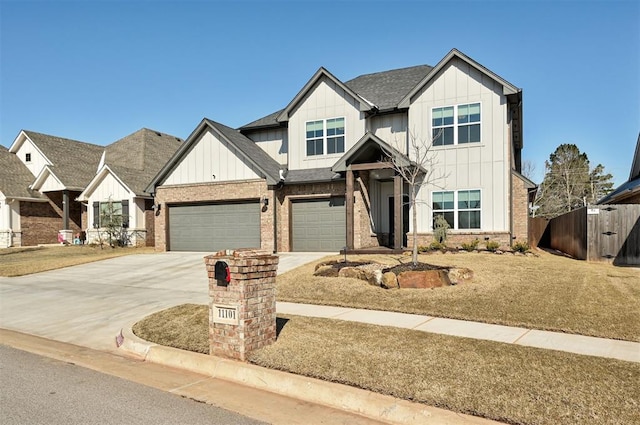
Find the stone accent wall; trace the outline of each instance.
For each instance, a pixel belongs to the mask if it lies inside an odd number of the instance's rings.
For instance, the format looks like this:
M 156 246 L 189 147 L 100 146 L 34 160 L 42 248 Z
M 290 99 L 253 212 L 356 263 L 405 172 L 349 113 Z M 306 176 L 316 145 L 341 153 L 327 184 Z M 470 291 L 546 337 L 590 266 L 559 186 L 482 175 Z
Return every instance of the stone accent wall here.
M 155 245 L 156 251 L 167 251 L 168 219 L 168 211 L 167 204 L 193 203 L 225 201 L 256 200 L 265 197 L 269 198 L 269 206 L 262 208 L 260 221 L 261 235 L 261 249 L 273 252 L 273 206 L 275 202 L 273 191 L 268 188 L 265 180 L 253 180 L 249 181 L 211 183 L 192 185 L 168 186 L 159 186 L 155 197 L 156 203 L 162 204 L 160 213 L 155 216 Z
M 275 342 L 276 336 L 276 302 L 275 281 L 279 258 L 266 252 L 246 249 L 248 250 L 222 251 L 204 258 L 208 276 L 210 301 L 209 318 L 209 336 L 210 354 L 245 361 L 251 352 Z M 226 286 L 221 286 L 215 275 L 215 266 L 218 261 L 223 261 L 229 266 L 230 280 Z
M 11 246 L 12 244 L 12 232 L 10 231 L 0 230 L 0 248 L 7 248 Z
M 511 206 L 513 214 L 513 237 L 514 241 L 528 241 L 528 220 L 529 216 L 528 191 L 524 184 L 523 180 L 512 174 L 512 204 Z
M 355 198 L 354 207 L 354 246 L 356 249 L 361 248 L 376 247 L 380 246 L 378 236 L 373 231 L 370 219 L 370 212 L 366 203 L 363 189 L 357 179 L 354 185 L 354 194 Z M 359 171 L 359 178 L 361 179 L 367 193 L 371 196 L 370 183 L 370 171 Z

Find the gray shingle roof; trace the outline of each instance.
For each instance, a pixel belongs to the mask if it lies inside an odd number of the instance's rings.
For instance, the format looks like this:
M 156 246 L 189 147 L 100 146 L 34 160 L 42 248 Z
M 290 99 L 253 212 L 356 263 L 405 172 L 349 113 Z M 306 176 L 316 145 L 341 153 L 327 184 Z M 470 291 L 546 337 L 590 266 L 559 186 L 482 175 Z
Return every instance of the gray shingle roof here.
M 307 169 L 297 170 L 290 170 L 286 175 L 285 184 L 295 184 L 319 182 L 324 182 L 341 179 L 340 174 L 333 172 L 330 167 L 326 168 Z
M 33 182 L 34 176 L 19 158 L 14 154 L 9 152 L 6 148 L 0 147 L 0 191 L 6 198 L 32 198 L 39 199 L 43 196 L 38 192 L 29 189 L 29 185 Z
M 279 181 L 279 171 L 282 167 L 279 163 L 270 156 L 253 141 L 242 134 L 239 131 L 206 118 L 204 119 L 207 123 L 222 133 L 227 139 L 259 168 L 265 173 L 268 181 L 275 182 Z
M 284 109 L 280 109 L 280 110 L 247 124 L 241 128 L 242 130 L 247 129 L 257 129 L 263 127 L 270 127 L 276 125 L 281 125 L 277 122 L 277 118 Z
M 103 151 L 104 147 L 83 142 L 44 134 L 25 130 L 24 132 L 53 164 L 51 168 L 55 175 L 60 179 L 62 184 L 70 190 L 83 190 L 94 176 Z
M 420 65 L 411 67 L 380 72 L 362 75 L 346 82 L 345 85 L 362 97 L 376 105 L 380 111 L 393 109 L 398 106 L 398 103 L 434 68 L 428 65 Z M 239 128 L 244 131 L 265 127 L 279 125 L 275 118 L 283 111 L 280 110 L 245 125 Z
M 432 67 L 428 65 L 420 65 L 411 67 L 369 74 L 362 75 L 346 82 L 344 84 L 369 101 L 375 104 L 380 111 L 388 110 L 395 108 L 404 97 L 408 93 L 431 71 Z
M 172 156 L 181 144 L 182 140 L 174 136 L 158 132 L 154 130 L 144 128 L 119 140 L 106 147 L 105 162 L 113 171 L 136 195 L 141 196 L 145 195 L 144 190 L 158 172 Z

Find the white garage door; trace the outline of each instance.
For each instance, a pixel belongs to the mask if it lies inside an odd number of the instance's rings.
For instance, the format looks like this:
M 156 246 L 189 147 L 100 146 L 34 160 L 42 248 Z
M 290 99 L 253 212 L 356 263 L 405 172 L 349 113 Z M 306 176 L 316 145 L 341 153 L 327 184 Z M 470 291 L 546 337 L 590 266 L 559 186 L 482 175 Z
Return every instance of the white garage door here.
M 216 251 L 224 249 L 249 248 L 260 248 L 260 203 L 256 202 L 213 204 L 179 205 L 169 205 L 169 240 L 168 249 L 174 251 Z
M 334 197 L 325 199 L 304 200 L 292 202 L 292 251 L 338 251 L 344 247 L 346 242 L 346 210 L 344 197 Z

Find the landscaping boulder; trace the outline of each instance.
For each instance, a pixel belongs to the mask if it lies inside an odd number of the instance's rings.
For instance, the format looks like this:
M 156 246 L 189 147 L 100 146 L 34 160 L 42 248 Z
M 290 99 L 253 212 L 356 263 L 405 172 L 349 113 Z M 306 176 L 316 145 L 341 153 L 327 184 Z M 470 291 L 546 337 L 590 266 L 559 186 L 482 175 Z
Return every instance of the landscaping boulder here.
M 316 276 L 327 277 L 337 277 L 338 275 L 339 269 L 334 267 L 333 265 L 327 264 L 319 264 L 316 268 L 314 272 L 315 277 Z
M 428 289 L 438 287 L 447 286 L 451 284 L 449 279 L 445 270 L 430 270 L 426 271 L 409 271 L 401 273 L 397 276 L 398 284 L 400 288 Z
M 382 281 L 381 286 L 386 289 L 393 289 L 398 288 L 398 283 L 397 276 L 392 272 L 387 272 L 382 274 Z
M 451 268 L 448 273 L 448 277 L 452 285 L 455 285 L 467 283 L 471 281 L 473 277 L 473 271 L 467 268 Z
M 367 281 L 364 270 L 354 267 L 344 267 L 339 270 L 338 275 L 339 277 L 352 278 L 363 280 Z

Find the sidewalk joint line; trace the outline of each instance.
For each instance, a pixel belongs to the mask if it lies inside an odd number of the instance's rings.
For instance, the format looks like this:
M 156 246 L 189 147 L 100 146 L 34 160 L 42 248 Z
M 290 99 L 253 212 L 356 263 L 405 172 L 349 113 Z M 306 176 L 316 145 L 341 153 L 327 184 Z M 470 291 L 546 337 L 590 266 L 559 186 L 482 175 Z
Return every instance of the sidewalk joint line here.
M 416 325 L 412 328 L 410 329 L 416 329 L 416 328 L 425 324 L 437 318 L 435 317 L 431 317 L 426 320 Z M 426 332 L 428 331 L 423 331 Z
M 521 335 L 515 340 L 511 343 L 514 344 L 518 344 L 518 340 L 519 341 L 525 336 L 533 330 L 531 329 L 527 329 L 526 332 L 525 332 Z

